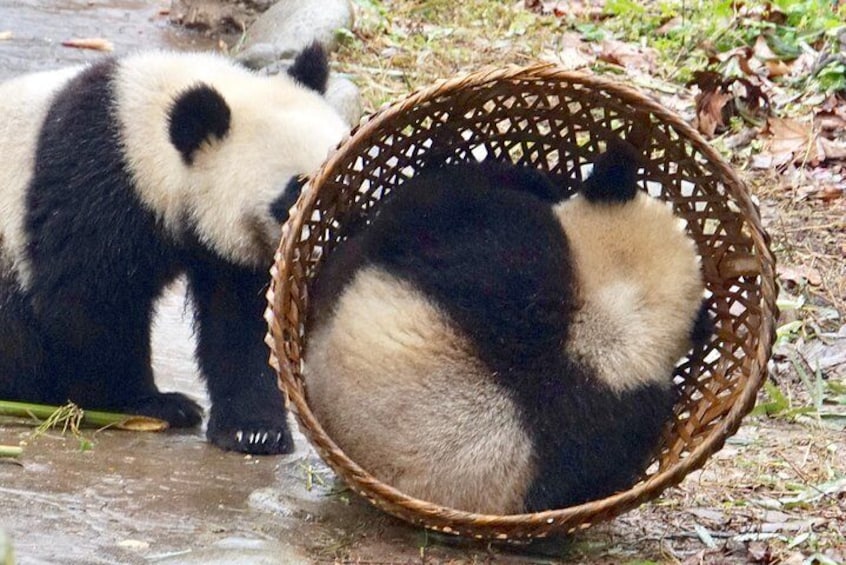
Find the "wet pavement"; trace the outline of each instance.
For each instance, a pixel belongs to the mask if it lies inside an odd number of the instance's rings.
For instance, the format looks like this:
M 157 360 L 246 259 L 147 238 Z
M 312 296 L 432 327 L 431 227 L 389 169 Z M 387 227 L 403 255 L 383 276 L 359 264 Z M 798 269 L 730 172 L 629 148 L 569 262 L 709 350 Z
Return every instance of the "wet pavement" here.
M 0 527 L 11 539 L 19 564 L 182 563 L 256 564 L 334 561 L 339 555 L 365 562 L 395 563 L 483 558 L 487 553 L 483 546 L 453 547 L 432 544 L 433 537 L 377 511 L 336 484 L 332 474 L 311 451 L 302 435 L 295 434 L 296 453 L 283 457 L 253 457 L 224 452 L 206 443 L 202 429 L 155 434 L 112 431 L 84 432 L 95 446 L 83 452 L 74 436 L 54 433 L 32 440 L 32 425 L 0 418 L 0 445 L 26 441 L 25 454 L 16 461 L 0 460 Z M 0 76 L 0 80 L 28 71 L 51 69 L 104 56 L 100 53 L 63 47 L 60 42 L 73 38 L 104 38 L 114 43 L 116 55 L 151 47 L 210 49 L 214 41 L 171 28 L 162 12 L 170 3 L 146 0 L 101 1 L 91 0 L 0 0 Z M 162 301 L 154 334 L 154 365 L 160 389 L 184 391 L 206 406 L 207 401 L 192 358 L 193 342 L 183 286 L 176 285 Z
M 19 564 L 67 563 L 268 564 L 331 562 L 337 556 L 351 553 L 389 563 L 420 561 L 420 547 L 428 543 L 426 534 L 383 514 L 348 492 L 316 457 L 301 434 L 295 434 L 296 453 L 275 457 L 252 457 L 220 450 L 206 443 L 202 430 L 143 433 L 82 430 L 86 438 L 94 441 L 93 449 L 82 452 L 77 438 L 55 432 L 33 439 L 32 425 L 0 419 L 0 445 L 26 441 L 24 454 L 17 462 L 0 460 L 0 526 L 11 538 Z M 191 315 L 185 305 L 184 288 L 177 284 L 162 300 L 154 334 L 154 366 L 161 389 L 186 392 L 206 407 L 207 401 L 192 358 Z M 475 550 L 442 547 L 433 551 L 442 557 L 471 557 Z

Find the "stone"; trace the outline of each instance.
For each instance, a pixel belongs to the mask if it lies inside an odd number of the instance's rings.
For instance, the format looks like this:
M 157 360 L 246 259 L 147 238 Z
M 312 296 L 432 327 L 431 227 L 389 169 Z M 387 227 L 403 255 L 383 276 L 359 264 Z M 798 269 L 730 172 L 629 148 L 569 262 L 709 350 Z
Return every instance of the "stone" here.
M 303 48 L 315 41 L 319 41 L 328 50 L 332 50 L 337 44 L 337 34 L 339 29 L 351 29 L 353 22 L 353 11 L 350 0 L 280 0 L 266 11 L 248 28 L 243 49 L 235 56 L 242 64 L 255 69 L 265 67 L 276 60 L 292 58 Z
M 265 11 L 272 5 L 274 0 L 240 0 L 236 1 L 206 0 L 172 0 L 170 10 L 170 20 L 175 23 L 191 29 L 212 33 L 241 33 L 256 19 L 258 14 Z
M 350 126 L 355 126 L 359 124 L 363 113 L 363 108 L 361 98 L 360 91 L 356 84 L 346 77 L 341 75 L 332 74 L 329 79 L 325 96 L 330 105 L 333 107 Z

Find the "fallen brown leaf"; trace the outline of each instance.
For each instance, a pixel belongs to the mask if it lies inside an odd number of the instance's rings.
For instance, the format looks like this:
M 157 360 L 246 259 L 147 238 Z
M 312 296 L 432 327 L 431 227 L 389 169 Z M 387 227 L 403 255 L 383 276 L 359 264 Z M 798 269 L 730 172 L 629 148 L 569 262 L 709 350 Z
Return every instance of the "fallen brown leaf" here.
M 768 129 L 772 137 L 772 141 L 770 147 L 773 152 L 789 151 L 794 153 L 803 151 L 810 142 L 812 137 L 812 133 L 811 126 L 794 119 L 778 118 L 773 117 L 768 120 Z
M 846 143 L 828 139 L 824 137 L 819 137 L 817 140 L 818 145 L 823 154 L 823 160 L 827 161 L 838 160 L 846 160 Z
M 767 70 L 767 75 L 771 78 L 785 76 L 791 74 L 791 68 L 786 62 L 779 60 L 765 60 L 765 66 Z
M 838 199 L 843 198 L 845 193 L 843 187 L 839 187 L 830 185 L 825 185 L 819 192 L 816 197 L 826 202 L 831 202 Z
M 773 562 L 773 556 L 770 548 L 767 543 L 759 541 L 753 541 L 748 544 L 747 551 L 749 561 L 753 563 L 763 563 L 768 564 Z
M 697 126 L 700 132 L 707 137 L 712 137 L 719 131 L 723 131 L 727 125 L 724 113 L 725 107 L 731 99 L 731 95 L 721 90 L 702 93 L 697 99 Z
M 772 117 L 768 120 L 767 127 L 771 137 L 766 149 L 769 153 L 776 154 L 791 153 L 795 162 L 806 163 L 817 165 L 825 159 L 825 152 L 816 139 L 811 124 L 788 118 L 776 118 Z
M 752 48 L 746 46 L 736 48 L 724 53 L 717 55 L 717 60 L 722 63 L 726 63 L 731 59 L 735 59 L 742 72 L 748 76 L 757 77 L 757 69 L 760 65 Z
M 836 113 L 824 112 L 820 112 L 814 117 L 815 127 L 825 134 L 830 135 L 842 133 L 845 128 L 846 130 L 846 116 L 842 116 Z
M 113 51 L 114 47 L 112 42 L 103 38 L 71 38 L 73 39 L 66 40 L 61 43 L 63 46 L 82 49 L 88 49 L 102 51 Z
M 732 117 L 739 116 L 746 122 L 759 127 L 764 125 L 770 110 L 769 98 L 763 91 L 762 87 L 748 79 L 740 77 L 726 78 L 714 71 L 700 71 L 695 73 L 693 79 L 687 86 L 697 86 L 699 91 L 695 96 L 696 110 L 696 125 L 700 132 L 710 138 L 726 129 Z
M 602 7 L 595 3 L 580 1 L 576 1 L 570 2 L 562 0 L 524 0 L 524 8 L 532 12 L 543 15 L 553 15 L 560 18 L 567 17 L 594 19 L 599 19 L 603 16 Z
M 772 51 L 763 35 L 759 35 L 757 38 L 752 50 L 755 57 L 762 61 L 773 60 L 779 59 L 779 57 Z
M 820 272 L 815 268 L 802 265 L 791 265 L 779 264 L 776 269 L 780 279 L 784 282 L 796 285 L 800 285 L 806 282 L 812 286 L 820 286 L 822 283 L 822 278 Z
M 613 39 L 606 39 L 601 42 L 601 48 L 598 55 L 598 59 L 614 65 L 618 65 L 625 68 L 633 68 L 645 71 L 653 71 L 657 53 L 649 48 L 644 48 L 628 43 Z

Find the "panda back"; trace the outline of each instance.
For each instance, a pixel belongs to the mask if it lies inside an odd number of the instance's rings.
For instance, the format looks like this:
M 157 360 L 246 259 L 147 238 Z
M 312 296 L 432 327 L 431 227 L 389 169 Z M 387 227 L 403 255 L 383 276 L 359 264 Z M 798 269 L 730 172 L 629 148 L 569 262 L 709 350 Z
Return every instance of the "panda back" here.
M 27 267 L 24 255 L 26 240 L 24 225 L 26 198 L 26 190 L 30 182 L 35 165 L 36 148 L 46 115 L 54 98 L 84 67 L 79 66 L 65 69 L 35 73 L 14 78 L 0 84 L 0 140 L 0 259 L 5 259 L 6 265 L 21 276 L 25 274 Z

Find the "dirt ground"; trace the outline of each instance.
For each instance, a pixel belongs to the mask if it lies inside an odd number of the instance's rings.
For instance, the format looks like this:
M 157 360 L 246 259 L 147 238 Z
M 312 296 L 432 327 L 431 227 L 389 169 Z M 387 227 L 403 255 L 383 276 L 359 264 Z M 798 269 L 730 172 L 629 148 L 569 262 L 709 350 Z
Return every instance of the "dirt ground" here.
M 18 563 L 383 563 L 754 563 L 825 564 L 846 562 L 846 434 L 841 420 L 823 418 L 819 414 L 843 414 L 827 403 L 838 394 L 826 395 L 825 411 L 790 410 L 815 404 L 814 397 L 791 359 L 796 350 L 806 359 L 833 359 L 830 382 L 844 382 L 844 337 L 837 337 L 844 315 L 843 206 L 823 207 L 820 200 L 783 198 L 784 186 L 807 186 L 800 181 L 761 172 L 747 177 L 760 200 L 779 260 L 795 269 L 780 281 L 797 296 L 805 291 L 818 316 L 809 318 L 828 339 L 796 340 L 778 350 L 772 372 L 788 406 L 768 416 L 749 417 L 740 430 L 706 466 L 655 501 L 574 538 L 518 547 L 482 545 L 429 533 L 385 515 L 343 489 L 298 434 L 296 453 L 283 457 L 252 457 L 219 451 L 205 443 L 202 431 L 156 434 L 109 431 L 86 432 L 94 447 L 82 452 L 77 439 L 56 433 L 33 439 L 31 424 L 0 419 L 0 444 L 26 443 L 22 458 L 0 461 L 0 526 L 11 539 Z M 139 47 L 214 48 L 217 40 L 189 34 L 167 25 L 168 2 L 143 0 L 13 0 L 0 6 L 0 35 L 14 29 L 13 37 L 0 40 L 0 80 L 28 70 L 40 70 L 101 56 L 95 52 L 61 47 L 61 41 L 74 37 L 108 38 L 119 54 Z M 165 299 L 155 334 L 156 371 L 163 389 L 180 389 L 205 402 L 191 357 L 191 335 L 178 286 Z M 421 76 L 375 83 L 355 49 L 342 47 L 335 63 L 361 84 L 370 108 L 426 80 Z M 813 268 L 825 281 L 813 287 L 801 286 Z M 787 307 L 783 324 L 803 318 Z M 773 392 L 761 394 L 762 403 L 774 403 Z M 457 71 L 444 65 L 443 77 Z M 497 56 L 479 49 L 478 56 Z

